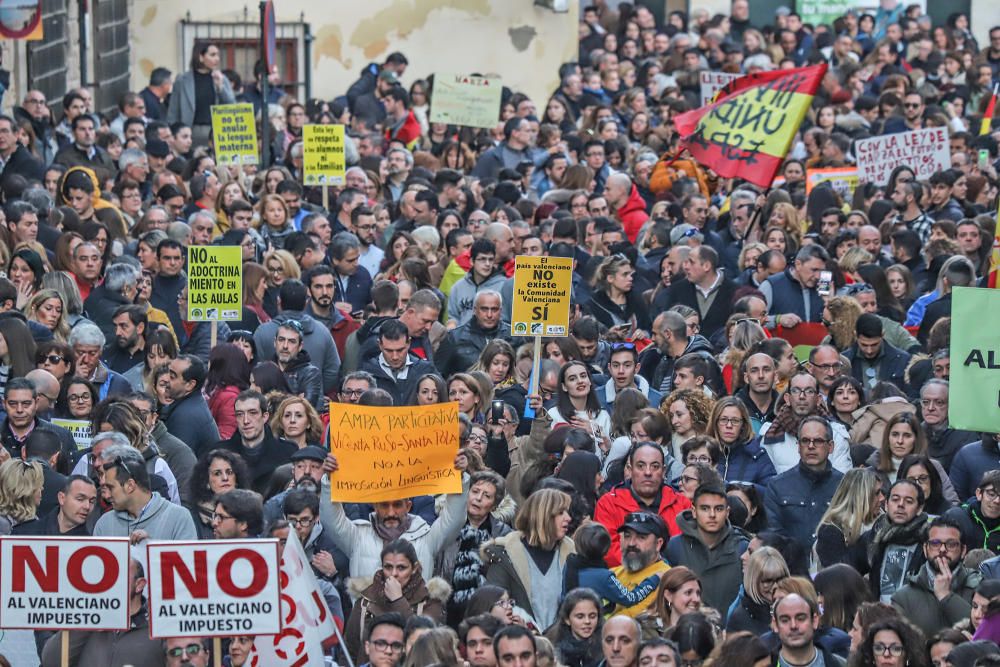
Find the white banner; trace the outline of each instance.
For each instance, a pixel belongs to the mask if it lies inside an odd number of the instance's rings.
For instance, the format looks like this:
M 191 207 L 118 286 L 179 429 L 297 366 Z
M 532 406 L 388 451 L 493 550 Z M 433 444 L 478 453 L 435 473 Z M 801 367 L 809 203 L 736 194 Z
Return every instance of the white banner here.
M 150 542 L 147 547 L 150 634 L 151 638 L 254 635 L 276 634 L 281 630 L 278 543 L 275 539 L 248 539 L 244 540 L 217 540 L 198 542 Z
M 294 530 L 290 530 L 281 560 L 281 578 L 283 585 L 281 591 L 283 626 L 281 633 L 271 637 L 256 637 L 252 657 L 260 665 L 286 665 L 290 667 L 324 667 L 324 644 L 329 645 L 337 635 L 334 621 L 302 546 Z
M 731 81 L 741 76 L 740 74 L 706 71 L 701 71 L 699 74 L 700 84 L 701 106 L 705 106 L 709 104 L 718 91 Z
M 873 183 L 880 186 L 888 184 L 891 171 L 898 166 L 907 166 L 914 170 L 917 180 L 926 180 L 934 173 L 951 167 L 951 157 L 947 127 L 934 127 L 914 131 L 877 136 L 857 141 L 855 145 L 855 151 L 859 182 Z
M 61 538 L 0 536 L 0 628 L 38 630 L 123 630 L 129 628 L 129 541 L 125 538 Z

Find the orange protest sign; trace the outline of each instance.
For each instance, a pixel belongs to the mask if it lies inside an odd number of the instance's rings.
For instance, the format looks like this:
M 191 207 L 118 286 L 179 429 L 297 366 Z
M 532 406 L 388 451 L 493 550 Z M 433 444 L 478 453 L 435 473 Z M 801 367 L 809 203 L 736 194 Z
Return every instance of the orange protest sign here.
M 368 502 L 389 501 L 421 495 L 461 492 L 461 474 L 453 467 L 459 446 L 458 402 L 413 407 L 377 407 L 338 403 L 330 403 L 330 450 L 338 459 L 339 470 L 330 476 L 332 500 L 336 502 Z

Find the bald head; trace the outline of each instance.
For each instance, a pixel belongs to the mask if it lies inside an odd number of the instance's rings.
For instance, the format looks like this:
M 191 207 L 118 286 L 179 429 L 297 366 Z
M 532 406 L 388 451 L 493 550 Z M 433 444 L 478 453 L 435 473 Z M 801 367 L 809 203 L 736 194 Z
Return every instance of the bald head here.
M 602 642 L 602 649 L 606 664 L 613 667 L 628 667 L 636 664 L 641 640 L 641 629 L 638 622 L 633 618 L 622 615 L 617 615 L 608 620 L 603 627 L 601 636 Z
M 51 410 L 60 392 L 60 385 L 58 380 L 49 371 L 42 369 L 36 369 L 26 373 L 25 378 L 33 384 L 36 389 L 39 412 L 44 413 Z
M 610 206 L 616 210 L 625 204 L 628 200 L 631 193 L 632 182 L 629 176 L 622 173 L 617 172 L 608 176 L 604 195 Z

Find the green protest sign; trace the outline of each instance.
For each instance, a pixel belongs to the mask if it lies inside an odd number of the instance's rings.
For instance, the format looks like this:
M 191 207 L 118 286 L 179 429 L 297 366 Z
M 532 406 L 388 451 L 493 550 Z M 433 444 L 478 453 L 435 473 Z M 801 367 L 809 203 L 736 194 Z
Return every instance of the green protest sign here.
M 1000 432 L 1000 348 L 997 333 L 1000 328 L 1000 289 L 956 287 L 952 293 L 952 307 L 950 361 L 949 424 L 952 428 L 995 433 Z

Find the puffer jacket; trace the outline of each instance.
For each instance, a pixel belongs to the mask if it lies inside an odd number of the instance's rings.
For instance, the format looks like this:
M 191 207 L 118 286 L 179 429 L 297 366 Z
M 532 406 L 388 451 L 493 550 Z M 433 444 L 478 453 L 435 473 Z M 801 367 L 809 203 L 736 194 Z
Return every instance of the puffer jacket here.
M 635 243 L 639 233 L 643 225 L 649 218 L 646 208 L 646 204 L 640 195 L 635 185 L 633 185 L 630 192 L 628 200 L 616 211 L 615 216 L 619 219 L 630 242 Z
M 322 373 L 318 367 L 311 363 L 310 355 L 305 349 L 301 349 L 284 370 L 284 374 L 292 394 L 303 396 L 316 410 L 321 411 L 320 401 L 323 397 L 323 382 Z
M 754 438 L 745 443 L 724 447 L 724 457 L 718 466 L 719 473 L 725 481 L 735 481 L 746 482 L 755 484 L 760 492 L 764 491 L 768 481 L 777 474 L 773 463 L 767 453 L 760 444 L 759 439 Z
M 854 421 L 851 427 L 850 440 L 853 444 L 868 444 L 877 448 L 881 446 L 885 427 L 889 419 L 899 413 L 916 413 L 916 408 L 904 398 L 890 397 L 880 402 L 867 405 L 858 408 L 852 414 Z
M 623 524 L 626 516 L 630 513 L 640 510 L 640 505 L 628 483 L 614 488 L 605 494 L 597 501 L 593 519 L 606 527 L 612 538 L 612 546 L 604 558 L 609 567 L 615 567 L 621 564 L 620 537 L 618 530 Z M 664 521 L 671 536 L 679 535 L 680 531 L 677 521 L 680 514 L 691 507 L 690 501 L 684 496 L 676 492 L 665 484 L 661 490 L 661 499 L 657 512 Z
M 666 558 L 672 566 L 686 566 L 698 575 L 702 583 L 702 598 L 705 605 L 721 610 L 727 610 L 738 595 L 743 579 L 741 557 L 750 542 L 747 536 L 727 523 L 720 539 L 713 548 L 708 548 L 701 539 L 693 511 L 689 509 L 682 512 L 676 519 L 682 534 L 671 538 L 666 547 Z

